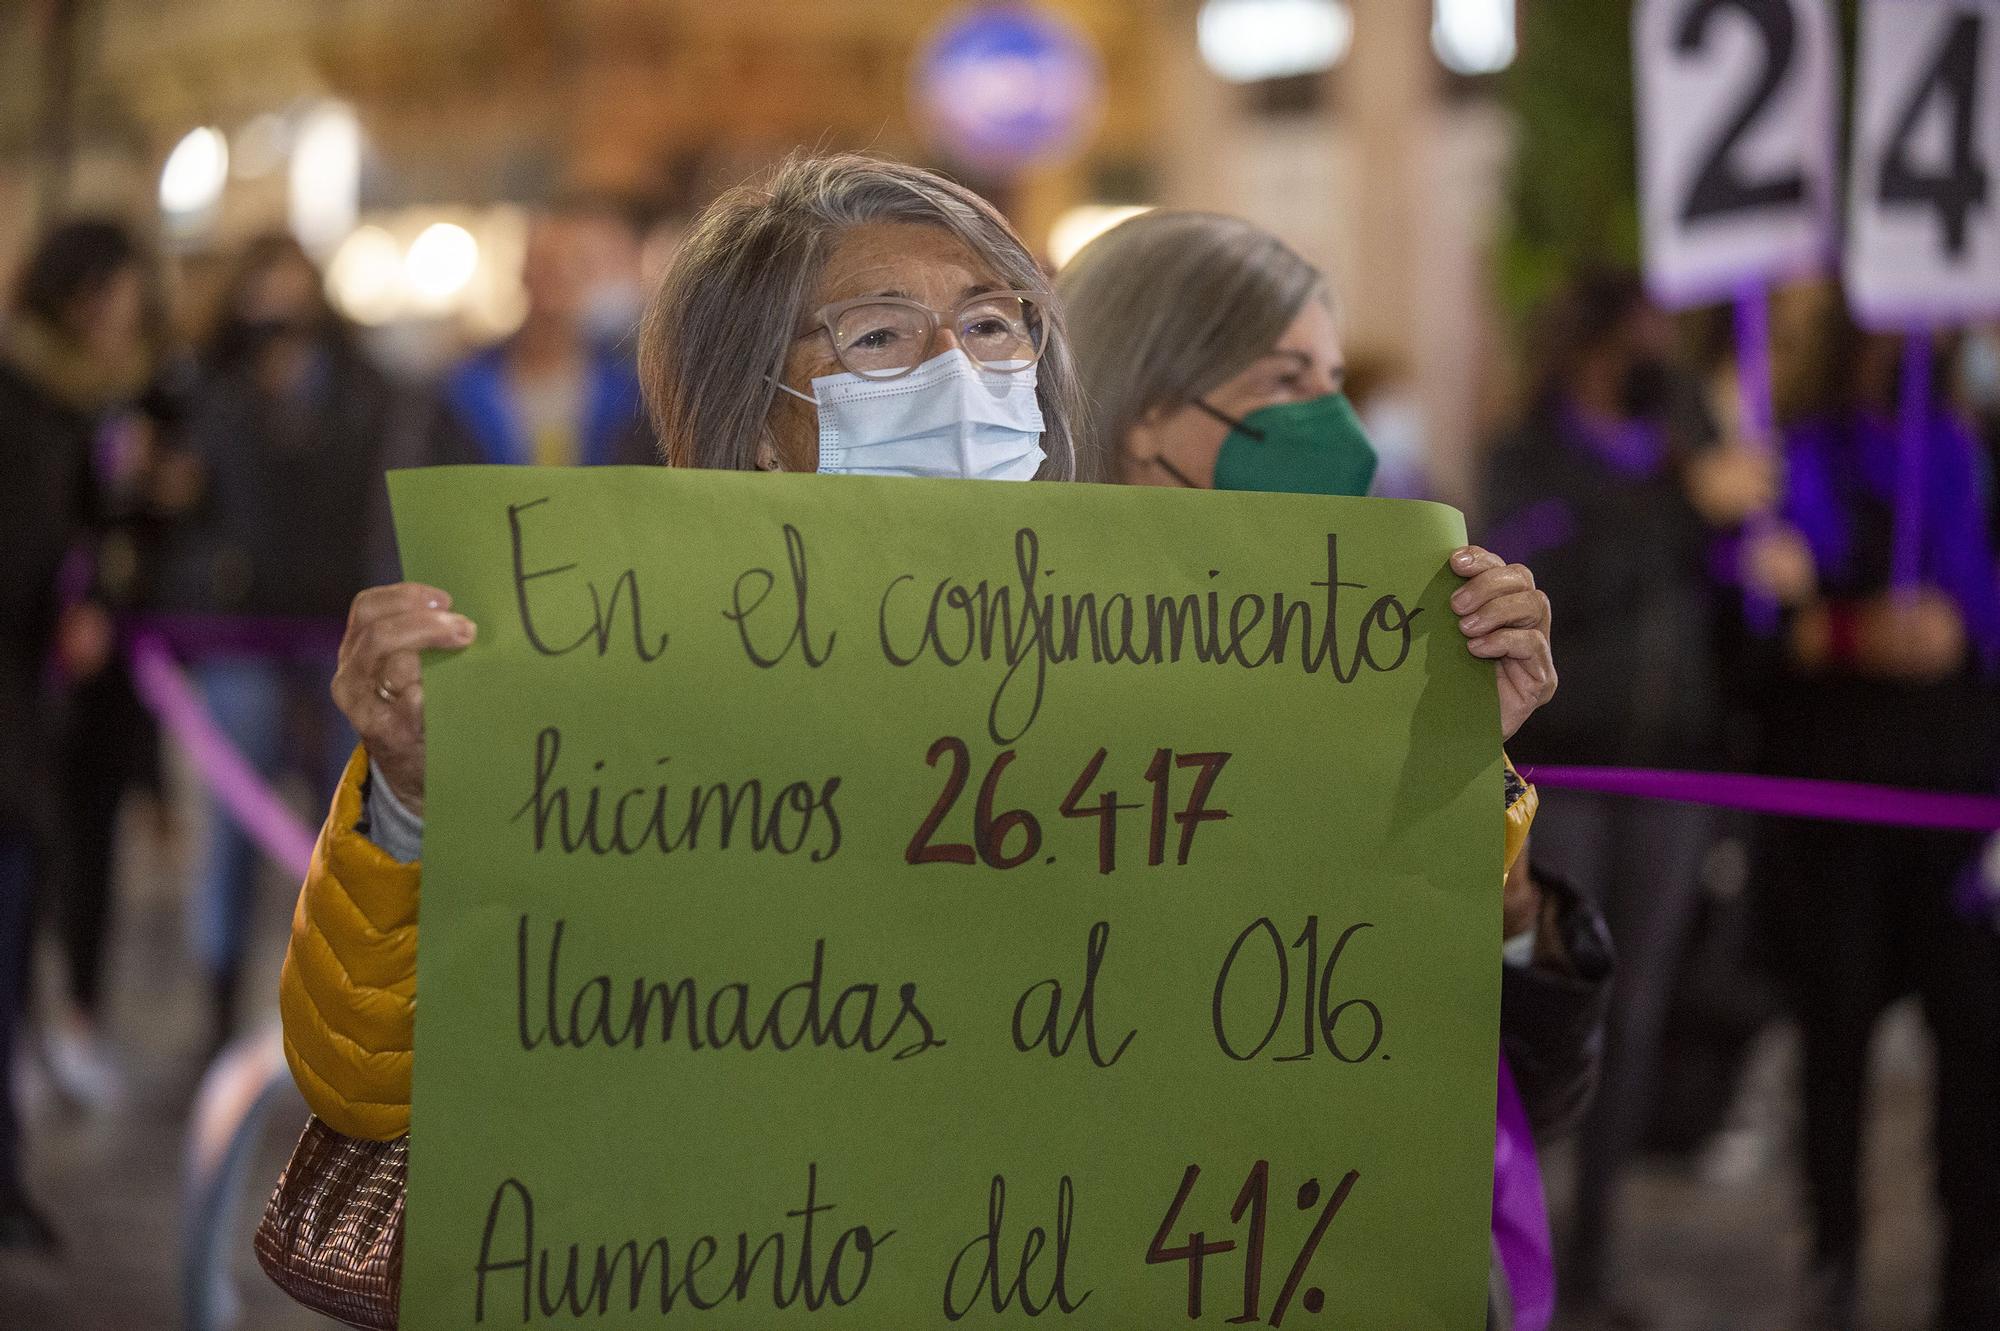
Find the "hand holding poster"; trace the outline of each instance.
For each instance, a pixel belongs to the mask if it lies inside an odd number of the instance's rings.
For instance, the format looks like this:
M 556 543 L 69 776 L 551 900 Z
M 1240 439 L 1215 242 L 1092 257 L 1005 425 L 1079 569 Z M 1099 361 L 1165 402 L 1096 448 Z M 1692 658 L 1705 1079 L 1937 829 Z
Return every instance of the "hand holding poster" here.
M 1498 996 L 1500 766 L 1492 672 L 1465 653 L 1448 603 L 1460 517 L 1433 504 L 1101 487 L 627 470 L 476 469 L 400 473 L 391 479 L 407 573 L 448 589 L 481 629 L 472 649 L 427 665 L 428 807 L 403 1324 L 652 1326 L 694 1315 L 717 1327 L 1015 1325 L 1046 1312 L 1087 1328 L 1203 1323 L 1476 1326 L 1485 1300 Z

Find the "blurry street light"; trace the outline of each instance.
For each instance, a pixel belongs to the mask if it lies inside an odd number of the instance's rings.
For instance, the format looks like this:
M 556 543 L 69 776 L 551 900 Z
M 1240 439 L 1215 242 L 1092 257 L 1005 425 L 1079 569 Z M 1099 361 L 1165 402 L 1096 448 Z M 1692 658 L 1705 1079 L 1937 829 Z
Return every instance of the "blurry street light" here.
M 283 117 L 274 113 L 267 112 L 256 115 L 235 133 L 231 166 L 234 177 L 248 180 L 261 179 L 282 167 L 289 144 L 290 130 Z
M 384 324 L 395 317 L 401 308 L 404 254 L 394 237 L 378 226 L 363 226 L 354 231 L 337 249 L 328 265 L 326 281 L 329 294 L 342 311 L 360 323 L 371 325 Z
M 1247 82 L 1314 74 L 1333 68 L 1345 57 L 1353 38 L 1353 15 L 1345 0 L 1207 0 L 1198 14 L 1198 45 L 1204 60 L 1217 75 L 1232 82 Z
M 166 160 L 160 179 L 158 194 L 160 206 L 172 221 L 184 224 L 197 221 L 218 203 L 227 178 L 229 157 L 227 142 L 220 130 L 210 127 L 201 127 L 190 131 L 179 141 Z
M 479 262 L 479 244 L 469 231 L 455 223 L 439 222 L 426 227 L 412 242 L 404 260 L 405 275 L 411 295 L 419 308 L 435 312 L 448 310 L 456 297 L 472 279 Z
M 1072 207 L 1058 216 L 1052 225 L 1047 244 L 1047 251 L 1050 262 L 1059 269 L 1066 265 L 1082 248 L 1099 235 L 1126 220 L 1150 210 L 1146 205 L 1083 204 Z
M 1440 61 L 1452 72 L 1464 75 L 1494 74 L 1510 66 L 1516 55 L 1515 0 L 1435 0 L 1432 45 Z
M 361 135 L 358 120 L 350 107 L 332 102 L 311 112 L 296 132 L 289 176 L 290 222 L 294 235 L 306 249 L 322 256 L 353 229 L 360 205 Z

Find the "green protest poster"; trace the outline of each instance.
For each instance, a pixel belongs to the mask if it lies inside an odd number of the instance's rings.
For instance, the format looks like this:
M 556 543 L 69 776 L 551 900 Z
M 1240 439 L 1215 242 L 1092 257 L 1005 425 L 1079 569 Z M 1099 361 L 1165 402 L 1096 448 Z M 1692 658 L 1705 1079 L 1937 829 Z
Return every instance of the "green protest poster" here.
M 1121 1331 L 1189 1324 L 1468 1331 L 1484 1318 L 1496 1071 L 1502 782 L 1492 670 L 1466 653 L 1448 606 L 1460 515 L 1425 503 L 1090 486 L 605 469 L 462 468 L 396 473 L 391 484 L 406 575 L 447 589 L 480 629 L 470 650 L 426 662 L 428 781 L 403 1326 L 1022 1327 L 1031 1321 Z

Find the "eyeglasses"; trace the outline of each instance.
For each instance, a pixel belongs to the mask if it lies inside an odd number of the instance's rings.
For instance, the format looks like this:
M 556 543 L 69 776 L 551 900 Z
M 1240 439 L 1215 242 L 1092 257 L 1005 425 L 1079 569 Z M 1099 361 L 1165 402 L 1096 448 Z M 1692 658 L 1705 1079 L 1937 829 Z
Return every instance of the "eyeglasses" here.
M 935 311 L 917 301 L 896 297 L 872 296 L 831 303 L 814 313 L 815 326 L 799 336 L 803 338 L 823 331 L 830 337 L 839 364 L 848 372 L 873 380 L 891 380 L 909 373 L 934 355 L 941 317 L 949 320 L 957 345 L 979 367 L 998 372 L 1020 372 L 1038 362 L 1046 342 L 1046 322 L 1039 297 L 1024 291 L 993 291 L 970 297 L 948 312 Z

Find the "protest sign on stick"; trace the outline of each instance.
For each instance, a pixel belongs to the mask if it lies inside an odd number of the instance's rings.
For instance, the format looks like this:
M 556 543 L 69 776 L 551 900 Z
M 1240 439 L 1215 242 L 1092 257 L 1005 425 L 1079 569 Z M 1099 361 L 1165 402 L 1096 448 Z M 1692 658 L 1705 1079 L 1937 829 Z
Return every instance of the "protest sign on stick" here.
M 2000 6 L 1956 0 L 1867 0 L 1862 9 L 1861 48 L 1853 121 L 1845 279 L 1851 310 L 1863 326 L 1905 334 L 1900 400 L 1892 579 L 1897 588 L 1909 592 L 1921 581 L 1926 477 L 1932 468 L 1932 331 L 2000 315 L 2000 212 L 1995 209 L 1993 174 L 2000 136 Z
M 1838 46 L 1826 0 L 1643 0 L 1634 10 L 1633 40 L 1645 267 L 1649 290 L 1668 309 L 1732 300 L 1743 438 L 1752 447 L 1774 454 L 1779 448 L 1771 388 L 1768 292 L 1773 283 L 1818 270 L 1831 255 L 1836 189 Z M 1775 605 L 1745 590 L 1751 622 L 1766 632 L 1776 625 Z M 1769 527 L 1769 514 L 1750 523 L 1753 540 Z

